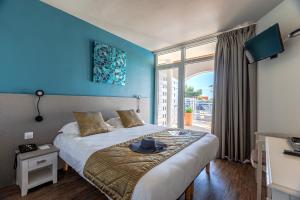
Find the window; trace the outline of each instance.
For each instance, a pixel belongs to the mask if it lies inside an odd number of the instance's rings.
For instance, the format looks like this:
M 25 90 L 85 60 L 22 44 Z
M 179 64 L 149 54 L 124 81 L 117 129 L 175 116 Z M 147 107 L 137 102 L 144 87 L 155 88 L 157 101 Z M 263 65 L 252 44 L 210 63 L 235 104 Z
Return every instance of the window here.
M 216 43 L 212 38 L 200 45 L 196 44 L 182 45 L 179 50 L 163 54 L 163 52 L 158 53 L 156 58 L 157 62 L 158 77 L 157 78 L 158 84 L 157 91 L 157 115 L 156 117 L 158 125 L 170 127 L 189 128 L 189 129 L 209 131 L 211 122 L 212 101 L 213 77 L 214 58 Z M 185 51 L 185 57 L 182 61 L 182 51 Z M 188 124 L 187 121 L 188 117 L 190 119 Z M 188 114 L 184 114 L 186 109 Z M 188 89 L 185 87 L 191 87 Z M 192 107 L 188 109 L 187 107 Z

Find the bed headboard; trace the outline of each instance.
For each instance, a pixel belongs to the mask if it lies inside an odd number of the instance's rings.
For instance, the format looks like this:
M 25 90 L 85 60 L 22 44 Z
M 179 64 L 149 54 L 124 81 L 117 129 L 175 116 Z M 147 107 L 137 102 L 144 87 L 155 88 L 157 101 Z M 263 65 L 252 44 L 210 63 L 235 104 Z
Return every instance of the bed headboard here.
M 40 102 L 40 109 L 41 113 L 44 118 L 43 122 L 36 122 L 34 119 L 37 114 L 36 109 L 36 105 L 37 97 L 26 94 L 0 94 L 0 158 L 1 162 L 6 164 L 0 165 L 0 187 L 14 182 L 15 171 L 13 170 L 14 156 L 14 152 L 18 145 L 31 142 L 39 144 L 51 143 L 56 135 L 58 130 L 65 124 L 72 121 L 75 121 L 72 112 L 75 111 L 101 111 L 105 119 L 112 117 L 117 116 L 116 110 L 121 109 L 137 109 L 137 98 L 117 97 L 76 96 L 52 95 L 44 95 Z M 140 115 L 146 122 L 150 122 L 150 98 L 141 98 L 140 105 Z M 28 131 L 34 131 L 34 140 L 24 140 L 24 132 Z

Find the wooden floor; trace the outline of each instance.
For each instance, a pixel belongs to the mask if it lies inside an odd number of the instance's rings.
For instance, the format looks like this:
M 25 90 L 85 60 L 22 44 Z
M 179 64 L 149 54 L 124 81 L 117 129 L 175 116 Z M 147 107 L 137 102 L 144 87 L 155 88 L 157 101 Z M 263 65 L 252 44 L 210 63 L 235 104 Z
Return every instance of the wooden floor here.
M 205 171 L 200 174 L 195 181 L 195 185 L 194 200 L 256 200 L 256 185 L 254 176 L 255 172 L 251 165 L 244 165 L 232 162 L 221 160 L 217 160 L 211 163 L 211 170 L 210 175 L 207 175 Z M 56 200 L 60 199 L 65 200 L 69 199 L 76 200 L 107 200 L 107 198 L 96 189 L 79 176 L 79 175 L 72 170 L 66 173 L 61 171 L 60 170 L 57 184 L 46 184 L 34 189 L 31 189 L 26 197 L 22 198 L 20 196 L 20 189 L 16 186 L 11 186 L 0 189 L 0 200 L 16 200 L 20 199 L 35 200 Z M 265 188 L 263 188 L 263 197 L 265 200 Z

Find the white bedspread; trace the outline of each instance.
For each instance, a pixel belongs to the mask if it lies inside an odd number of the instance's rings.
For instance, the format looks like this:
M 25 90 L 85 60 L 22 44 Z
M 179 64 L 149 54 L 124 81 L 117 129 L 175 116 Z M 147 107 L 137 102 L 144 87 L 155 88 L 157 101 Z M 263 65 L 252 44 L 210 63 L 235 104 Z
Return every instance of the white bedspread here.
M 213 134 L 207 134 L 202 138 L 160 164 L 149 171 L 141 178 L 135 188 L 132 198 L 134 200 L 173 200 L 177 199 L 205 166 L 208 162 L 215 158 L 218 148 L 218 140 Z M 83 170 L 86 162 L 90 155 L 98 150 L 123 142 L 136 138 L 143 135 L 153 133 L 164 129 L 166 128 L 149 124 L 146 125 L 132 128 L 125 128 L 115 129 L 111 132 L 84 137 L 79 136 L 78 128 L 72 126 L 64 128 L 63 132 L 56 137 L 53 144 L 60 149 L 59 156 L 83 177 Z

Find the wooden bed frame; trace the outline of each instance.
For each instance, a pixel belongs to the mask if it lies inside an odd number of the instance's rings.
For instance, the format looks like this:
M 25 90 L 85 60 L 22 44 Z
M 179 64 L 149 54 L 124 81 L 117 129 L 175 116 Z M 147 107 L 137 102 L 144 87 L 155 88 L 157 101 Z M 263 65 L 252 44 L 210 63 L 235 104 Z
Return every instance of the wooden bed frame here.
M 185 200 L 193 200 L 194 188 L 194 180 L 187 188 L 185 191 Z M 63 171 L 67 172 L 69 168 L 69 165 L 64 161 Z M 209 174 L 210 172 L 210 162 L 205 166 L 206 172 L 207 173 Z

